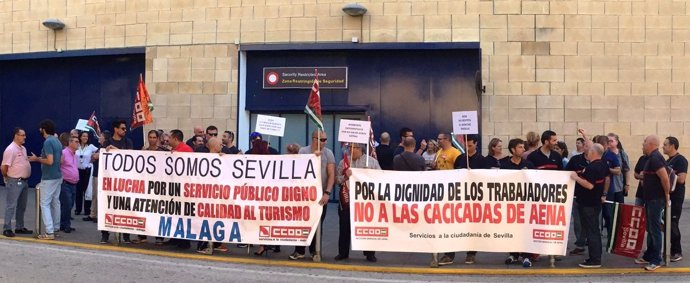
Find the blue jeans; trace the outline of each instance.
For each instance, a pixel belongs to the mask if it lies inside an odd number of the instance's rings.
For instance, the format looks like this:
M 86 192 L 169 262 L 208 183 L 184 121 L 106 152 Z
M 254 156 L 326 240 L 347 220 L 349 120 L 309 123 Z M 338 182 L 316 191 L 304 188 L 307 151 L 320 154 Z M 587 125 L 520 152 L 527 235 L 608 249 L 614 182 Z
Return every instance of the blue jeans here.
M 600 213 L 602 209 L 601 204 L 596 206 L 580 206 L 578 207 L 585 238 L 589 239 L 588 244 L 589 259 L 591 262 L 600 264 L 602 252 L 601 231 L 599 225 Z
M 60 224 L 60 228 L 63 229 L 71 228 L 71 209 L 74 203 L 74 199 L 76 192 L 76 184 L 70 184 L 64 180 L 61 186 L 60 199 L 61 214 L 60 219 L 61 219 Z
M 663 238 L 662 236 L 661 221 L 662 213 L 666 204 L 665 199 L 655 199 L 653 200 L 647 200 L 645 203 L 646 219 L 647 223 L 646 227 L 648 235 L 647 236 L 647 249 L 642 258 L 653 264 L 658 265 L 662 262 L 661 253 L 663 244 L 662 242 Z
M 63 180 L 61 179 L 41 180 L 40 187 L 40 203 L 42 218 L 45 228 L 47 234 L 51 234 L 55 231 L 59 230 L 60 216 L 60 202 L 59 198 L 61 189 L 60 188 Z
M 15 229 L 20 229 L 24 228 L 24 215 L 26 207 L 28 185 L 26 180 L 21 180 L 13 178 L 7 178 L 6 187 L 8 191 L 6 201 L 5 220 L 3 230 L 12 230 L 12 218 L 16 217 Z

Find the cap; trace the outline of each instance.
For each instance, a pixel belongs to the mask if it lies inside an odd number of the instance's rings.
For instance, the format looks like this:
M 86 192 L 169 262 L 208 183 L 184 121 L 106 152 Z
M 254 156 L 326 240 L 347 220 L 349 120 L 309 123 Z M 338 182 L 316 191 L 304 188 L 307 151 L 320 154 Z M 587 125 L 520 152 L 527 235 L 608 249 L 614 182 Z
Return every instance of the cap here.
M 250 140 L 254 140 L 258 138 L 258 139 L 262 139 L 262 135 L 260 133 L 256 132 L 252 132 L 250 135 Z

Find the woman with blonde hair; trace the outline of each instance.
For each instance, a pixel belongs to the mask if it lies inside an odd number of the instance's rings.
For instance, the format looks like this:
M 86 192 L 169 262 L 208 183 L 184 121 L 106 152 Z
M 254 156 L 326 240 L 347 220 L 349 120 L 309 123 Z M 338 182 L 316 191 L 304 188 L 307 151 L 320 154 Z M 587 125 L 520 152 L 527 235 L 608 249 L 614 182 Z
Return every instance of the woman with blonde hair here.
M 489 168 L 500 168 L 500 161 L 503 157 L 502 152 L 502 140 L 498 138 L 492 138 L 488 146 L 488 150 L 486 158 L 486 163 Z
M 427 170 L 432 170 L 436 156 L 438 149 L 439 149 L 437 141 L 433 139 L 429 139 L 427 143 L 427 147 L 425 151 L 424 150 L 421 154 L 425 161 L 426 169 Z
M 527 133 L 525 142 L 525 146 L 526 150 L 523 154 L 522 157 L 523 159 L 527 159 L 527 156 L 537 149 L 539 148 L 540 136 L 535 132 L 531 131 Z

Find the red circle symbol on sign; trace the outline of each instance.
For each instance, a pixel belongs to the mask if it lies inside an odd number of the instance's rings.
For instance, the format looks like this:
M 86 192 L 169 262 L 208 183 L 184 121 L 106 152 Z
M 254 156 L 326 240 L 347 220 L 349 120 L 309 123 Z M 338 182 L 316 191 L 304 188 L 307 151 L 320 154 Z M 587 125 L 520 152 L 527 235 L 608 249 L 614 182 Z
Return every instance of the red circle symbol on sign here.
M 275 85 L 277 84 L 279 80 L 279 76 L 278 73 L 274 72 L 269 72 L 268 74 L 267 72 L 266 79 L 267 83 L 271 85 Z

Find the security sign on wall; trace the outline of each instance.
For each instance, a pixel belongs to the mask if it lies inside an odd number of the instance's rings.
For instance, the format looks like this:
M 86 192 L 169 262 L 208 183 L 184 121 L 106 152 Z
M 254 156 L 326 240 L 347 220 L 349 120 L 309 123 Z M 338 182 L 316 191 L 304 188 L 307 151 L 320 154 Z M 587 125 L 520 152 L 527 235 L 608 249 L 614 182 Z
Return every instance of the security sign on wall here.
M 318 71 L 319 89 L 348 89 L 348 67 L 265 67 L 263 70 L 263 89 L 311 89 Z

